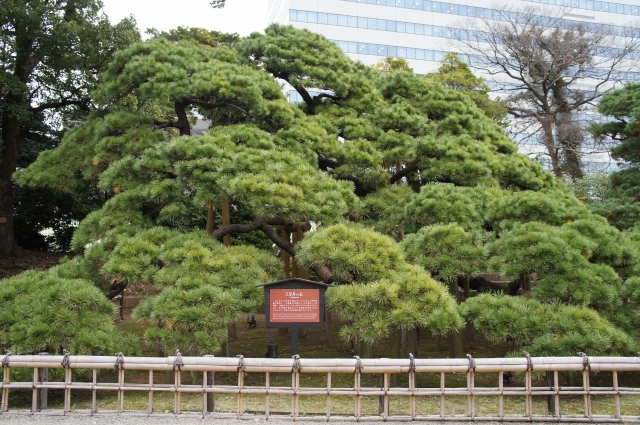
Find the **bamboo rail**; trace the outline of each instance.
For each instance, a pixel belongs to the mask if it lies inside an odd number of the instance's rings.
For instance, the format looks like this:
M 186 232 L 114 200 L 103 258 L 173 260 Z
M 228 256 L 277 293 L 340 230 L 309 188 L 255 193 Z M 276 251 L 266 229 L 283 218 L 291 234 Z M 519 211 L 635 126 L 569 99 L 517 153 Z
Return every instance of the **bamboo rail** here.
M 640 404 L 640 388 L 619 387 L 618 372 L 640 372 L 640 357 L 589 357 L 582 353 L 580 357 L 538 357 L 473 359 L 469 354 L 466 359 L 384 359 L 307 359 L 235 358 L 206 356 L 202 357 L 184 357 L 178 352 L 176 356 L 165 357 L 82 356 L 2 355 L 3 377 L 0 387 L 1 394 L 0 413 L 17 413 L 72 414 L 71 391 L 83 390 L 92 392 L 92 410 L 78 413 L 108 413 L 97 409 L 96 391 L 117 391 L 117 413 L 150 414 L 154 413 L 153 394 L 159 392 L 174 393 L 174 415 L 181 415 L 181 393 L 202 393 L 202 416 L 208 413 L 218 417 L 230 417 L 229 413 L 212 413 L 213 394 L 237 394 L 237 412 L 231 416 L 241 419 L 269 418 L 328 421 L 333 420 L 437 420 L 587 422 L 609 423 L 620 422 L 640 422 L 640 416 L 621 415 L 621 396 L 637 396 Z M 132 391 L 147 391 L 149 396 L 148 410 L 144 412 L 124 412 L 124 394 Z M 304 396 L 326 396 L 326 416 L 309 416 L 300 410 L 300 399 Z M 31 410 L 10 410 L 8 393 L 12 390 L 32 390 Z M 591 396 L 613 395 L 616 415 L 593 415 Z M 63 411 L 42 409 L 43 389 L 64 390 Z M 582 415 L 561 415 L 561 400 L 562 396 L 584 396 L 584 411 Z M 291 395 L 291 416 L 274 415 L 270 411 L 270 395 Z M 354 415 L 331 414 L 331 404 L 333 396 L 348 396 L 354 399 Z M 497 415 L 476 415 L 476 398 L 480 396 L 498 396 Z M 259 394 L 265 396 L 265 409 L 262 415 L 247 414 L 244 410 L 244 395 Z M 439 415 L 419 415 L 416 408 L 417 398 L 430 397 L 440 401 Z M 466 396 L 466 415 L 447 414 L 444 401 L 450 396 Z M 520 415 L 504 414 L 504 397 L 525 397 L 525 413 Z M 301 387 L 300 375 L 306 373 L 327 375 L 327 386 L 320 388 Z M 361 399 L 368 396 L 377 396 L 380 401 L 379 416 L 362 416 Z M 417 388 L 416 376 L 422 373 L 440 374 L 440 385 L 436 388 Z M 558 372 L 578 372 L 582 374 L 582 386 L 559 386 Z M 612 372 L 611 387 L 592 387 L 589 382 L 590 372 Z M 525 387 L 504 387 L 503 371 L 525 373 Z M 403 397 L 409 400 L 409 410 L 403 415 L 390 415 L 390 397 Z M 10 382 L 10 371 L 14 368 L 33 368 L 32 382 Z M 212 379 L 215 372 L 237 372 L 237 385 L 216 385 Z M 336 373 L 354 374 L 353 388 L 338 388 L 332 385 L 332 375 Z M 466 373 L 466 387 L 446 388 L 446 373 Z M 474 384 L 477 373 L 495 373 L 498 385 L 494 387 L 479 387 Z M 538 396 L 549 397 L 549 415 L 534 414 L 532 399 Z M 126 371 L 148 371 L 148 384 L 125 383 Z M 291 386 L 277 387 L 270 385 L 271 373 L 291 373 Z M 244 386 L 244 376 L 248 372 L 265 374 L 265 386 Z M 202 374 L 202 385 L 181 385 L 182 372 L 198 372 Z M 97 383 L 97 371 L 116 368 L 117 382 Z M 71 377 L 74 369 L 92 369 L 92 382 L 74 382 Z M 390 374 L 408 374 L 408 388 L 390 388 Z M 173 372 L 174 384 L 154 384 L 153 371 Z M 549 372 L 550 386 L 532 386 L 532 374 L 536 372 Z M 64 368 L 64 379 L 60 382 L 48 382 L 44 370 Z M 360 380 L 364 374 L 380 375 L 380 385 L 376 387 L 363 387 Z

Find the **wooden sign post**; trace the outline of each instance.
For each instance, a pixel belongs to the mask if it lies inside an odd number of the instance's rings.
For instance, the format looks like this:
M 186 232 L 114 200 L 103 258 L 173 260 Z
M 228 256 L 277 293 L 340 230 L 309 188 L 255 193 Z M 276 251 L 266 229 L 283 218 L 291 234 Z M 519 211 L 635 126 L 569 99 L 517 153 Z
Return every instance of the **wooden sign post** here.
M 265 314 L 267 327 L 282 327 L 291 328 L 291 356 L 298 354 L 298 328 L 322 327 L 325 319 L 325 291 L 330 285 L 318 282 L 297 278 L 290 278 L 285 280 L 259 285 L 265 289 Z

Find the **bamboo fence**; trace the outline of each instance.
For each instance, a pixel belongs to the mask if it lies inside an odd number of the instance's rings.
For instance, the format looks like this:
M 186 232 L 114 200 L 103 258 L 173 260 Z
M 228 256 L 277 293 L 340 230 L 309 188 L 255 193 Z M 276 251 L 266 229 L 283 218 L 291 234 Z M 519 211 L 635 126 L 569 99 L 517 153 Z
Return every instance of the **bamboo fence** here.
M 640 416 L 624 416 L 621 412 L 621 396 L 637 396 L 640 404 L 640 388 L 620 387 L 617 382 L 619 372 L 640 372 L 640 357 L 632 357 L 546 357 L 496 358 L 436 359 L 346 359 L 302 359 L 297 356 L 290 359 L 212 357 L 182 357 L 179 352 L 174 357 L 74 356 L 6 355 L 2 357 L 3 373 L 0 413 L 51 414 L 87 414 L 106 413 L 151 415 L 154 411 L 154 392 L 170 392 L 174 394 L 174 415 L 181 415 L 181 394 L 198 393 L 202 395 L 202 416 L 210 412 L 214 394 L 237 394 L 237 412 L 231 416 L 241 419 L 271 418 L 299 420 L 339 421 L 390 420 L 438 420 L 580 422 L 640 422 Z M 125 392 L 146 391 L 149 398 L 148 409 L 145 413 L 124 411 Z M 306 396 L 326 396 L 326 415 L 312 416 L 300 411 L 300 398 Z M 43 390 L 64 390 L 64 411 L 41 410 Z M 10 410 L 9 392 L 13 390 L 31 390 L 33 394 L 31 410 Z M 584 400 L 584 414 L 569 416 L 560 414 L 562 396 L 582 396 Z M 593 415 L 591 401 L 592 396 L 610 396 L 615 404 L 615 415 Z M 71 392 L 75 390 L 92 391 L 92 407 L 90 411 L 71 410 Z M 243 396 L 249 394 L 265 395 L 264 415 L 246 414 L 243 405 Z M 475 403 L 478 396 L 493 396 L 498 398 L 497 416 L 477 415 Z M 270 395 L 286 395 L 291 397 L 291 415 L 285 416 L 270 413 Z M 351 416 L 331 414 L 331 399 L 336 396 L 352 396 L 354 409 Z M 96 391 L 117 391 L 117 411 L 99 411 L 96 401 Z M 422 397 L 431 397 L 441 402 L 438 415 L 420 415 L 416 413 L 416 400 Z M 445 399 L 452 396 L 466 396 L 466 415 L 452 415 L 445 410 Z M 326 387 L 310 388 L 299 385 L 301 374 L 326 374 Z M 362 416 L 361 399 L 368 396 L 378 397 L 380 401 L 380 415 Z M 504 403 L 506 397 L 524 397 L 525 411 L 520 415 L 505 414 Z M 558 372 L 577 372 L 582 374 L 582 386 L 559 386 Z M 438 388 L 417 388 L 416 375 L 425 373 L 441 375 Z M 611 372 L 612 380 L 610 387 L 590 387 L 589 376 L 595 372 Z M 391 397 L 408 398 L 408 410 L 402 415 L 389 415 L 389 401 Z M 336 388 L 331 385 L 331 375 L 339 373 L 353 374 L 354 386 L 349 388 Z M 10 371 L 14 368 L 33 368 L 32 382 L 10 382 Z M 523 372 L 525 387 L 508 387 L 503 384 L 503 372 Z M 237 385 L 215 385 L 212 378 L 215 372 L 237 372 Z M 149 381 L 144 384 L 125 383 L 126 371 L 148 371 Z M 449 373 L 466 373 L 466 387 L 448 388 L 445 376 Z M 286 387 L 269 386 L 271 373 L 291 373 L 291 385 Z M 495 373 L 496 387 L 478 387 L 474 384 L 477 373 Z M 265 374 L 265 386 L 244 386 L 244 375 L 248 372 Z M 534 414 L 532 399 L 538 396 L 547 397 L 550 414 Z M 97 372 L 105 369 L 117 370 L 117 383 L 97 383 Z M 43 378 L 43 370 L 64 368 L 64 382 L 49 382 Z M 76 368 L 93 370 L 92 382 L 74 382 L 71 374 Z M 181 373 L 202 373 L 202 385 L 181 385 Z M 168 371 L 174 374 L 174 384 L 154 384 L 154 371 Z M 408 386 L 404 388 L 391 388 L 390 383 L 391 374 L 408 374 Z M 363 387 L 360 380 L 364 374 L 376 374 L 381 377 L 379 387 Z M 532 374 L 546 371 L 549 385 L 541 387 L 532 385 Z M 212 417 L 228 417 L 232 415 L 215 412 Z

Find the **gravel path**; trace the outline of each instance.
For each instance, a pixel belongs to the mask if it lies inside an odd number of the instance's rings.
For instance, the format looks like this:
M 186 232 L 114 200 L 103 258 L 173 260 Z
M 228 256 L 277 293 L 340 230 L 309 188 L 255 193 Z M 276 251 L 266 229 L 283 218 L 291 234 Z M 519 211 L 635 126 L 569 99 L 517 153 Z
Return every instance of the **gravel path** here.
M 108 425 L 114 424 L 133 425 L 202 425 L 213 420 L 209 417 L 202 419 L 197 415 L 185 415 L 178 417 L 168 415 L 147 417 L 141 416 L 119 416 L 114 414 L 110 415 L 84 416 L 80 415 L 59 416 L 0 414 L 0 424 L 25 425 Z M 262 422 L 275 425 L 291 425 L 295 423 L 288 420 L 271 419 L 267 422 L 263 419 L 244 420 L 230 419 L 221 419 L 215 418 L 216 425 L 248 425 Z M 473 422 L 458 422 L 446 421 L 447 425 L 473 424 Z M 427 422 L 413 422 L 417 424 L 442 424 L 446 422 L 434 421 Z M 331 424 L 340 425 L 351 425 L 356 422 L 337 422 L 331 421 Z M 320 421 L 298 421 L 309 425 L 325 423 Z M 385 424 L 396 425 L 407 425 L 408 422 L 389 422 Z M 373 422 L 359 422 L 363 424 L 382 424 L 381 420 Z M 497 425 L 501 422 L 483 422 L 482 425 Z M 509 425 L 524 425 L 524 423 L 509 422 Z M 542 422 L 537 424 L 544 425 Z

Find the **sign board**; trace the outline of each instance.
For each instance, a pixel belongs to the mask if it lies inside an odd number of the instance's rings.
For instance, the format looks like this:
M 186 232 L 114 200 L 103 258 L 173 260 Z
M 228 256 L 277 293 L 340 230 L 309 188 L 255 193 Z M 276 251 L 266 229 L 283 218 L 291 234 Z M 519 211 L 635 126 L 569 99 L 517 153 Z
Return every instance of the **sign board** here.
M 0 217 L 0 224 L 6 224 L 8 222 L 7 217 Z
M 289 328 L 310 327 L 322 327 L 324 322 L 325 296 L 326 288 L 331 285 L 298 278 L 291 278 L 262 285 L 265 291 L 265 314 L 267 327 L 285 327 Z

